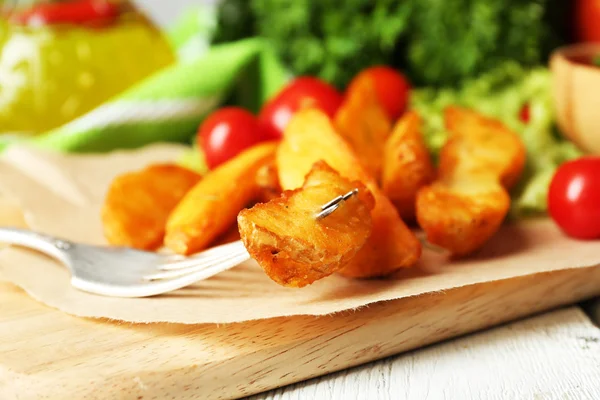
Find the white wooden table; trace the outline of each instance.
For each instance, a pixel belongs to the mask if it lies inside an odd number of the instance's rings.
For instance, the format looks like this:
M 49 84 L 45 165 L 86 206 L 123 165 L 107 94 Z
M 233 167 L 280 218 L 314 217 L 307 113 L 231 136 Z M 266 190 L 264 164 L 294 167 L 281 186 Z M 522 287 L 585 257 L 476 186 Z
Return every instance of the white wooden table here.
M 588 308 L 596 313 L 596 325 L 580 306 L 575 306 L 558 310 L 507 325 L 330 375 L 253 396 L 251 400 L 334 399 L 576 399 L 600 399 L 600 327 L 600 300 Z
M 579 305 L 565 308 L 489 330 L 355 368 L 254 396 L 252 400 L 278 399 L 282 400 L 303 399 L 520 399 L 600 399 L 600 300 L 585 305 L 589 317 Z M 188 5 L 218 0 L 136 0 L 135 2 L 161 25 L 167 25 Z M 595 319 L 596 326 L 590 317 Z

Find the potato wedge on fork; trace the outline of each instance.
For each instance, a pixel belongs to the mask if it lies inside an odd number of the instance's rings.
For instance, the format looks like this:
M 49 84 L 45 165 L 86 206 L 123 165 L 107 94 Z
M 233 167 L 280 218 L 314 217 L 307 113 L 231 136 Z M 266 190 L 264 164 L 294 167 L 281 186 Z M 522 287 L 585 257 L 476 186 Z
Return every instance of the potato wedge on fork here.
M 372 227 L 371 211 L 374 206 L 374 198 L 362 183 L 357 181 L 352 182 L 342 177 L 324 162 L 316 162 L 309 172 L 301 188 L 286 191 L 278 198 L 241 211 L 238 217 L 238 224 L 242 240 L 249 253 L 261 266 L 270 278 L 281 285 L 292 287 L 303 287 L 342 269 L 362 247 L 370 236 Z M 318 218 L 320 207 L 339 196 L 349 193 L 357 189 L 357 193 L 341 203 L 339 207 L 325 217 Z

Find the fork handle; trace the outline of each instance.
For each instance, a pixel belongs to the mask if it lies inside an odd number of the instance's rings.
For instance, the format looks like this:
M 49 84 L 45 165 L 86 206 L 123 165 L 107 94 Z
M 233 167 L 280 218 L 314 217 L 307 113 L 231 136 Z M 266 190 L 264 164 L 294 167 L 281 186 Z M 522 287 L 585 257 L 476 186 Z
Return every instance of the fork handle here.
M 37 250 L 60 260 L 65 260 L 66 253 L 63 251 L 68 249 L 71 245 L 71 243 L 53 237 L 28 230 L 16 228 L 0 228 L 0 243 L 15 245 Z

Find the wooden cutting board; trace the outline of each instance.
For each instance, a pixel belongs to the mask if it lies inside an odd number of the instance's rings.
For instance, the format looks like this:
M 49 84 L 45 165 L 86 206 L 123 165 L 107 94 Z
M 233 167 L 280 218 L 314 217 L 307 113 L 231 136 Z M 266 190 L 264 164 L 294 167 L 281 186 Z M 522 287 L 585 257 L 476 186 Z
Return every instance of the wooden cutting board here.
M 7 283 L 0 283 L 0 400 L 21 399 L 215 399 L 236 398 L 332 372 L 491 326 L 548 309 L 600 295 L 600 267 L 590 267 L 535 275 L 464 287 L 443 292 L 375 304 L 358 311 L 320 317 L 291 317 L 225 325 L 133 324 L 72 317 L 36 302 L 19 289 Z

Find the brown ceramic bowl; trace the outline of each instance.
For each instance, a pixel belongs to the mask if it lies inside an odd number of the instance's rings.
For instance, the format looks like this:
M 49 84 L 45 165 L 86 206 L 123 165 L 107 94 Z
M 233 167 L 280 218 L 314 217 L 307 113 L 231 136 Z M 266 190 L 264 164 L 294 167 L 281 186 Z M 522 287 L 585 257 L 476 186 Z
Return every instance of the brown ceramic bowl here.
M 558 49 L 551 55 L 550 66 L 553 77 L 553 94 L 559 127 L 565 136 L 571 140 L 583 150 L 595 154 L 600 154 L 600 67 L 593 65 L 591 60 L 596 56 L 600 56 L 600 44 L 579 44 Z

